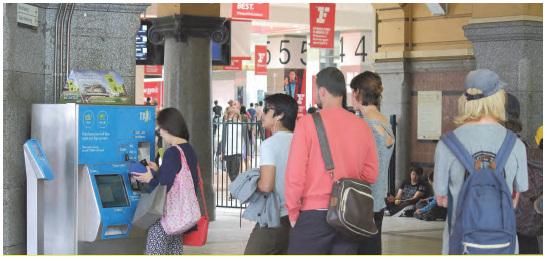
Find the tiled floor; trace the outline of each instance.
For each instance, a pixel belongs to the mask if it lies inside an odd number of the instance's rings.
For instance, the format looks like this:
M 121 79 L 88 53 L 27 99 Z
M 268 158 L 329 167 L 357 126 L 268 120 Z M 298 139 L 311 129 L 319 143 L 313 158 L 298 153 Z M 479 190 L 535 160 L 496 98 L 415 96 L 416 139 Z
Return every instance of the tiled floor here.
M 442 235 L 445 223 L 444 221 L 422 221 L 414 218 L 394 217 L 384 217 L 382 229 L 382 246 L 384 255 L 440 255 L 442 246 Z M 207 245 L 200 247 L 192 247 L 184 246 L 184 255 L 242 255 L 244 251 L 248 238 L 255 223 L 244 219 L 241 220 L 241 228 L 239 216 L 240 214 L 240 209 L 220 208 L 216 208 L 216 220 L 210 223 Z

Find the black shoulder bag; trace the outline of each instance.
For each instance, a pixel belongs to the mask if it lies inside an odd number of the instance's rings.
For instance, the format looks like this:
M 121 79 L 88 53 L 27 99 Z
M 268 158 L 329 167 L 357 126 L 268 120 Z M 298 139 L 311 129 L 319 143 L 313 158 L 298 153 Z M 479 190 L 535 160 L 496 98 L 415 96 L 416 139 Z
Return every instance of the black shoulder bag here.
M 333 185 L 330 202 L 327 214 L 327 221 L 334 229 L 347 235 L 355 239 L 359 239 L 369 237 L 376 235 L 378 231 L 374 219 L 374 201 L 371 191 L 370 183 L 362 180 L 347 178 L 342 178 L 337 181 L 334 180 L 334 165 L 326 134 L 322 120 L 319 113 L 312 114 L 317 131 L 321 149 L 327 172 L 330 172 Z

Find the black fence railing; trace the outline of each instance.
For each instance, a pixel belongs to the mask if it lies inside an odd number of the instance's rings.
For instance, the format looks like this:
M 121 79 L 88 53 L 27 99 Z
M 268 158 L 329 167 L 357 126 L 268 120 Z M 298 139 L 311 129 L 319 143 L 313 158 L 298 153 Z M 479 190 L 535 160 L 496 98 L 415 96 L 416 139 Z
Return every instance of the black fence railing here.
M 261 119 L 254 118 L 250 119 L 246 116 L 240 116 L 236 114 L 229 118 L 225 116 L 221 118 L 217 116 L 213 118 L 213 161 L 214 179 L 213 184 L 216 194 L 216 207 L 242 208 L 246 207 L 246 204 L 242 204 L 230 194 L 228 187 L 240 173 L 255 168 L 259 168 L 259 156 L 260 144 L 266 137 L 266 132 L 262 126 Z

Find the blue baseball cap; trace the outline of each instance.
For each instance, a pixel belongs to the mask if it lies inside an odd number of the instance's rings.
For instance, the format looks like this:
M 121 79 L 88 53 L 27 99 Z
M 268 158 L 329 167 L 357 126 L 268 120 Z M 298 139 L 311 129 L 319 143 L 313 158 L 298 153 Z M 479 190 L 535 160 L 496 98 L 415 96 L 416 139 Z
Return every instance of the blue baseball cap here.
M 495 73 L 489 70 L 485 69 L 478 69 L 470 72 L 466 77 L 465 82 L 464 93 L 466 96 L 468 101 L 475 100 L 490 96 L 496 93 L 501 89 L 506 86 L 506 83 L 500 81 L 499 76 Z M 468 88 L 475 88 L 481 90 L 483 94 L 478 94 L 472 95 L 467 93 Z

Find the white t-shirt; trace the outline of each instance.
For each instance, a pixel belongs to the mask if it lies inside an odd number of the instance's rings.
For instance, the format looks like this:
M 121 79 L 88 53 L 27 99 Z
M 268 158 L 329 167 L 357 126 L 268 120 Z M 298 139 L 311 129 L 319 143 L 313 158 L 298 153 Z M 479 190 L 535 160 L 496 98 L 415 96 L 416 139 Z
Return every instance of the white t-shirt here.
M 261 117 L 263 113 L 263 108 L 265 107 L 261 106 L 258 106 L 255 108 L 256 112 L 256 116 L 258 120 L 260 120 L 260 116 Z
M 288 211 L 285 207 L 286 202 L 284 192 L 284 187 L 285 171 L 289 154 L 289 151 L 293 135 L 293 133 L 278 131 L 271 137 L 263 141 L 260 147 L 260 166 L 270 165 L 276 167 L 275 185 L 274 188 L 280 199 L 280 216 L 282 217 L 288 215 Z

